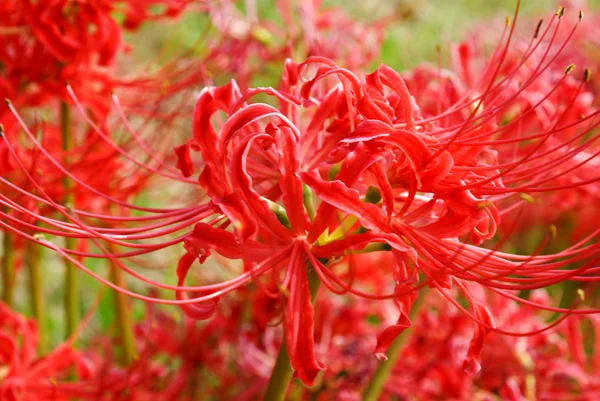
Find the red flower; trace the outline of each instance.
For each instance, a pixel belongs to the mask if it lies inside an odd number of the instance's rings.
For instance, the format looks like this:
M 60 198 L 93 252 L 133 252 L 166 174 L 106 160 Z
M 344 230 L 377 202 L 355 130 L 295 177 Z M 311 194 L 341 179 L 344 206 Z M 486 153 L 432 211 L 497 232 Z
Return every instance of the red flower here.
M 577 314 L 598 312 L 594 309 L 573 310 L 549 306 L 536 300 L 519 299 L 514 292 L 541 288 L 567 280 L 596 281 L 600 248 L 595 230 L 588 239 L 555 254 L 521 256 L 502 252 L 503 237 L 488 250 L 479 245 L 495 237 L 503 216 L 526 202 L 515 194 L 570 189 L 600 179 L 595 176 L 585 182 L 577 180 L 564 185 L 545 185 L 572 171 L 574 157 L 584 150 L 589 139 L 564 135 L 577 127 L 592 128 L 598 124 L 595 113 L 573 123 L 570 118 L 582 90 L 566 91 L 571 97 L 539 119 L 528 120 L 557 86 L 561 88 L 567 78 L 559 78 L 552 87 L 543 84 L 548 65 L 542 58 L 536 63 L 531 51 L 505 65 L 513 28 L 479 74 L 467 67 L 468 51 L 461 49 L 465 82 L 423 69 L 406 78 L 384 64 L 365 78 L 322 57 L 312 57 L 300 65 L 287 60 L 279 89 L 261 87 L 242 91 L 234 81 L 224 86 L 204 88 L 197 99 L 193 117 L 193 137 L 175 149 L 183 182 L 193 184 L 194 159 L 201 170 L 197 181 L 206 195 L 187 208 L 141 208 L 119 201 L 123 207 L 152 213 L 142 217 L 122 218 L 123 222 L 139 224 L 134 227 L 99 227 L 76 210 L 72 216 L 46 195 L 43 199 L 71 218 L 69 224 L 46 218 L 59 234 L 76 236 L 96 244 L 102 254 L 77 253 L 20 232 L 26 237 L 55 250 L 72 261 L 74 254 L 108 258 L 133 276 L 176 293 L 176 300 L 159 299 L 112 287 L 147 301 L 180 305 L 188 316 L 203 320 L 216 313 L 219 298 L 253 281 L 269 296 L 282 301 L 285 344 L 295 373 L 304 383 L 313 383 L 322 366 L 315 357 L 313 299 L 318 281 L 334 294 L 348 293 L 371 299 L 394 299 L 399 310 L 398 322 L 380 333 L 376 350 L 380 357 L 394 337 L 411 325 L 410 312 L 417 291 L 425 285 L 435 289 L 476 325 L 463 364 L 472 375 L 479 369 L 484 342 L 492 334 L 535 335 L 544 329 L 519 334 L 494 324 L 494 308 L 477 294 L 482 287 L 498 295 L 540 309 Z M 356 284 L 353 263 L 334 270 L 335 263 L 355 253 L 387 251 L 392 255 L 391 293 L 366 293 Z M 154 282 L 125 266 L 119 258 L 142 255 L 183 242 L 186 253 L 178 262 L 178 286 Z M 212 252 L 243 262 L 243 270 L 237 277 L 221 282 L 192 287 L 183 285 L 194 260 L 204 263 Z M 128 249 L 116 254 L 105 249 L 101 239 Z M 277 106 L 249 101 L 258 94 L 268 96 Z M 172 168 L 148 169 L 172 179 Z M 172 234 L 192 226 L 192 231 L 173 239 Z M 456 300 L 459 296 L 469 304 L 468 309 Z M 530 90 L 542 100 L 532 102 Z M 418 100 L 425 96 L 422 109 Z M 532 42 L 537 49 L 541 39 Z M 523 146 L 523 152 L 510 152 Z

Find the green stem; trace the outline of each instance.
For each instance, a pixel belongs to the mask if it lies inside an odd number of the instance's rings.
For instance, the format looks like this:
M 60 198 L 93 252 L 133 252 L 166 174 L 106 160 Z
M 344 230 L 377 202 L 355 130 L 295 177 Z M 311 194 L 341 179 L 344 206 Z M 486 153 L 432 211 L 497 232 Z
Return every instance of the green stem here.
M 42 247 L 32 242 L 27 243 L 26 260 L 30 275 L 30 292 L 33 314 L 37 322 L 38 330 L 38 351 L 40 355 L 44 355 L 48 349 L 48 342 L 46 326 L 46 311 L 44 306 L 43 279 L 41 267 L 42 255 Z
M 64 305 L 66 325 L 66 337 L 70 336 L 76 328 L 79 322 L 78 303 L 78 285 L 76 273 L 76 266 L 65 258 L 65 292 Z M 71 118 L 71 107 L 62 100 L 60 107 L 61 127 L 63 150 L 67 155 L 72 147 Z M 63 185 L 65 192 L 64 202 L 66 207 L 72 207 L 74 198 L 73 193 L 73 183 L 69 177 L 65 176 L 63 180 Z M 65 237 L 65 249 L 72 250 L 76 248 L 76 242 L 75 238 Z M 65 166 L 68 166 L 68 156 L 65 156 Z
M 129 304 L 129 300 L 127 296 L 121 292 L 114 290 L 114 297 L 115 312 L 117 321 L 118 333 L 121 341 L 122 349 L 122 363 L 126 366 L 130 365 L 135 360 L 136 354 L 135 343 L 131 310 Z M 123 272 L 116 264 L 110 262 L 110 277 L 112 282 L 122 288 L 126 287 L 125 278 Z M 113 249 L 110 250 L 114 253 Z
M 11 232 L 5 231 L 3 234 L 3 249 L 2 266 L 3 286 L 2 301 L 10 307 L 13 306 L 14 296 L 15 277 L 14 258 L 14 246 Z
M 283 401 L 285 398 L 289 384 L 293 377 L 293 372 L 290 367 L 290 361 L 285 342 L 284 340 L 281 345 L 267 388 L 263 401 Z
M 66 319 L 66 333 L 65 337 L 69 337 L 75 330 L 79 322 L 78 288 L 78 283 L 76 273 L 76 266 L 68 260 L 65 260 L 65 295 L 64 304 Z M 77 243 L 71 238 L 66 238 L 66 249 L 75 249 Z
M 284 401 L 288 387 L 293 377 L 293 372 L 290 366 L 290 361 L 286 345 L 284 340 L 281 345 L 267 388 L 263 401 Z M 308 279 L 312 303 L 314 303 L 320 284 L 319 278 L 310 265 L 307 266 L 308 272 Z
M 373 374 L 363 395 L 362 401 L 377 401 L 382 393 L 384 388 L 385 383 L 389 376 L 394 366 L 400 357 L 410 335 L 410 329 L 406 329 L 391 343 L 386 352 L 387 360 L 380 362 Z M 411 320 L 413 320 L 418 314 L 426 297 L 426 290 L 423 288 L 412 306 L 410 313 Z

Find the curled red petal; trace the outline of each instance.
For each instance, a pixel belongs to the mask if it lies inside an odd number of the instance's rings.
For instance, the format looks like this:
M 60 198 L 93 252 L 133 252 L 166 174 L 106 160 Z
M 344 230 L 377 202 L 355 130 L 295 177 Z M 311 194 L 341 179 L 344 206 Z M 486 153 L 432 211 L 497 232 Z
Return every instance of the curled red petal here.
M 269 105 L 261 103 L 254 103 L 246 106 L 232 114 L 223 125 L 219 134 L 219 149 L 224 149 L 226 145 L 234 134 L 247 126 L 267 117 L 279 117 L 282 121 L 287 122 L 287 119 L 280 111 Z M 290 129 L 294 130 L 295 128 L 290 123 Z M 299 137 L 297 132 L 293 133 Z
M 309 99 L 314 86 L 320 80 L 330 75 L 335 74 L 348 80 L 355 97 L 358 98 L 362 97 L 362 86 L 359 78 L 352 72 L 346 69 L 339 67 L 335 64 L 332 66 L 328 66 L 320 67 L 314 77 L 303 85 L 301 89 L 301 96 L 305 99 Z M 344 85 L 346 90 L 350 89 Z
M 314 113 L 307 128 L 302 137 L 302 141 L 303 151 L 307 151 L 306 145 L 311 145 L 323 128 L 326 121 L 338 111 L 345 99 L 340 86 L 336 86 L 329 91 L 319 104 Z
M 454 238 L 466 234 L 472 230 L 474 225 L 473 219 L 468 216 L 457 214 L 451 211 L 449 211 L 440 218 L 432 223 L 419 228 L 421 232 L 429 234 L 438 238 Z
M 414 131 L 415 128 L 413 114 L 413 108 L 410 94 L 407 85 L 401 76 L 389 66 L 381 65 L 377 70 L 377 72 L 386 84 L 397 93 L 400 99 L 406 121 L 406 128 L 410 131 Z
M 283 196 L 283 202 L 292 228 L 296 234 L 303 234 L 305 221 L 303 199 L 303 190 L 302 183 L 295 174 L 300 169 L 299 150 L 298 142 L 289 128 L 285 127 L 281 127 L 276 137 L 280 153 L 279 166 L 281 173 L 280 185 Z
M 235 235 L 222 229 L 213 227 L 205 223 L 197 223 L 192 232 L 185 237 L 186 248 L 193 247 L 198 250 L 213 250 L 219 254 L 229 259 L 243 259 L 251 261 L 260 261 L 272 255 L 274 251 L 273 245 L 262 244 L 252 240 L 248 240 L 242 244 L 238 242 Z M 198 251 L 197 253 L 196 257 L 201 255 Z
M 214 180 L 223 180 L 225 187 L 228 180 L 222 167 L 218 162 L 222 154 L 219 144 L 219 137 L 211 121 L 212 116 L 219 110 L 228 112 L 231 104 L 241 97 L 238 85 L 235 81 L 230 81 L 227 85 L 219 87 L 214 87 L 206 88 L 202 90 L 194 107 L 193 118 L 193 127 L 194 142 L 199 148 L 202 155 L 202 159 L 205 164 L 213 168 L 209 171 L 215 176 Z
M 464 369 L 467 373 L 474 374 L 478 373 L 481 369 L 481 353 L 487 336 L 489 331 L 486 327 L 477 323 L 473 337 L 470 342 L 467 354 L 463 366 Z M 474 307 L 476 315 L 483 322 L 495 328 L 495 324 L 491 313 L 487 307 L 479 304 L 475 304 Z
M 408 316 L 402 313 L 401 313 L 400 317 L 396 324 L 388 327 L 381 332 L 377 336 L 377 342 L 376 347 L 374 353 L 378 359 L 387 359 L 384 354 L 389 346 L 396 338 L 399 335 L 405 330 L 411 326 L 411 322 Z
M 380 107 L 375 103 L 369 94 L 366 94 L 358 101 L 356 106 L 361 115 L 367 119 L 382 121 L 388 125 L 391 126 L 393 123 L 389 116 L 382 111 Z
M 297 244 L 292 251 L 289 268 L 292 272 L 292 279 L 290 284 L 287 311 L 284 318 L 286 343 L 291 365 L 294 370 L 294 374 L 306 385 L 312 385 L 318 373 L 325 368 L 316 360 L 314 353 L 314 313 L 308 281 L 305 259 L 301 246 Z
M 375 139 L 389 136 L 394 130 L 392 125 L 376 120 L 366 120 L 357 125 L 355 130 L 350 133 L 347 137 L 342 140 L 343 143 L 349 143 L 364 142 Z
M 190 153 L 190 145 L 189 141 L 184 144 L 176 147 L 174 149 L 177 159 L 177 163 L 176 167 L 180 170 L 183 176 L 187 178 L 193 175 L 194 169 L 193 164 Z
M 376 183 L 381 193 L 383 204 L 385 207 L 388 220 L 389 224 L 391 221 L 394 210 L 394 196 L 392 188 L 390 183 L 383 168 L 380 163 L 376 163 L 370 167 L 368 171 L 373 176 Z
M 454 159 L 448 151 L 442 151 L 439 155 L 432 159 L 425 169 L 420 178 L 422 186 L 431 187 L 437 184 L 448 176 L 454 166 Z
M 245 200 L 244 204 L 248 204 L 248 209 L 252 212 L 252 216 L 259 222 L 264 229 L 270 231 L 279 238 L 290 243 L 292 237 L 290 231 L 280 223 L 275 214 L 270 208 L 268 204 L 252 187 L 253 182 L 251 177 L 246 170 L 246 165 L 249 152 L 254 141 L 263 140 L 273 140 L 268 134 L 250 134 L 243 138 L 236 146 L 233 153 L 231 168 L 231 173 L 232 181 L 238 189 L 239 194 L 236 194 L 236 198 Z
M 400 130 L 396 130 L 390 135 L 379 139 L 382 141 L 400 149 L 406 156 L 419 185 L 422 185 L 421 178 L 431 157 L 431 151 L 425 142 L 416 135 L 408 131 Z
M 211 301 L 194 304 L 184 304 L 180 305 L 181 310 L 189 317 L 198 320 L 205 320 L 213 316 L 216 311 L 216 306 L 219 299 L 209 300 Z M 178 281 L 178 285 L 183 285 L 185 281 L 185 278 L 191 266 L 196 259 L 193 255 L 186 253 L 179 260 L 177 269 Z M 183 291 L 176 291 L 176 300 L 184 300 L 188 298 Z
M 417 296 L 417 292 L 414 291 L 410 293 L 401 295 L 396 298 L 395 301 L 399 309 L 400 313 L 398 320 L 395 324 L 387 328 L 377 336 L 377 344 L 374 352 L 378 359 L 385 359 L 385 352 L 389 346 L 396 338 L 399 335 L 405 330 L 411 326 L 411 321 L 409 316 L 410 310 Z M 396 285 L 396 295 L 400 291 L 405 291 L 399 289 L 400 285 Z

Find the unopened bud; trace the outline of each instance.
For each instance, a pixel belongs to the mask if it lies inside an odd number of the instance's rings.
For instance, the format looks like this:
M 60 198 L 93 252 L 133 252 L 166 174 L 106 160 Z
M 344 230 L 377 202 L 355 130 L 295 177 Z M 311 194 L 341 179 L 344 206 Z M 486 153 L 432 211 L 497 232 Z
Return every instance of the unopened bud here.
M 381 194 L 379 189 L 373 186 L 370 186 L 367 190 L 367 192 L 365 198 L 366 202 L 374 204 L 376 204 L 380 202 L 382 198 Z
M 292 228 L 288 217 L 285 208 L 278 204 L 266 198 L 261 198 L 268 203 L 270 209 L 274 212 L 277 218 L 282 225 L 288 228 Z

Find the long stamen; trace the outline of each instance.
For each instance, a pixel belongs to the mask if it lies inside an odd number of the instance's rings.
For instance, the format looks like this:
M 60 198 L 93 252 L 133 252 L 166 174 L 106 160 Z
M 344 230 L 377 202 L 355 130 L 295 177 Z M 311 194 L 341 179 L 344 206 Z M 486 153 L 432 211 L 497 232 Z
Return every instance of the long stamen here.
M 38 141 L 21 118 L 10 102 L 7 103 L 10 110 L 20 123 L 23 130 L 32 142 L 53 165 L 57 167 L 60 172 L 75 183 L 95 194 L 108 200 L 109 201 L 132 210 L 143 211 L 154 213 L 161 213 L 173 211 L 175 209 L 145 208 L 141 207 L 125 202 L 103 193 L 82 181 L 70 172 L 59 162 L 43 147 L 42 147 Z

